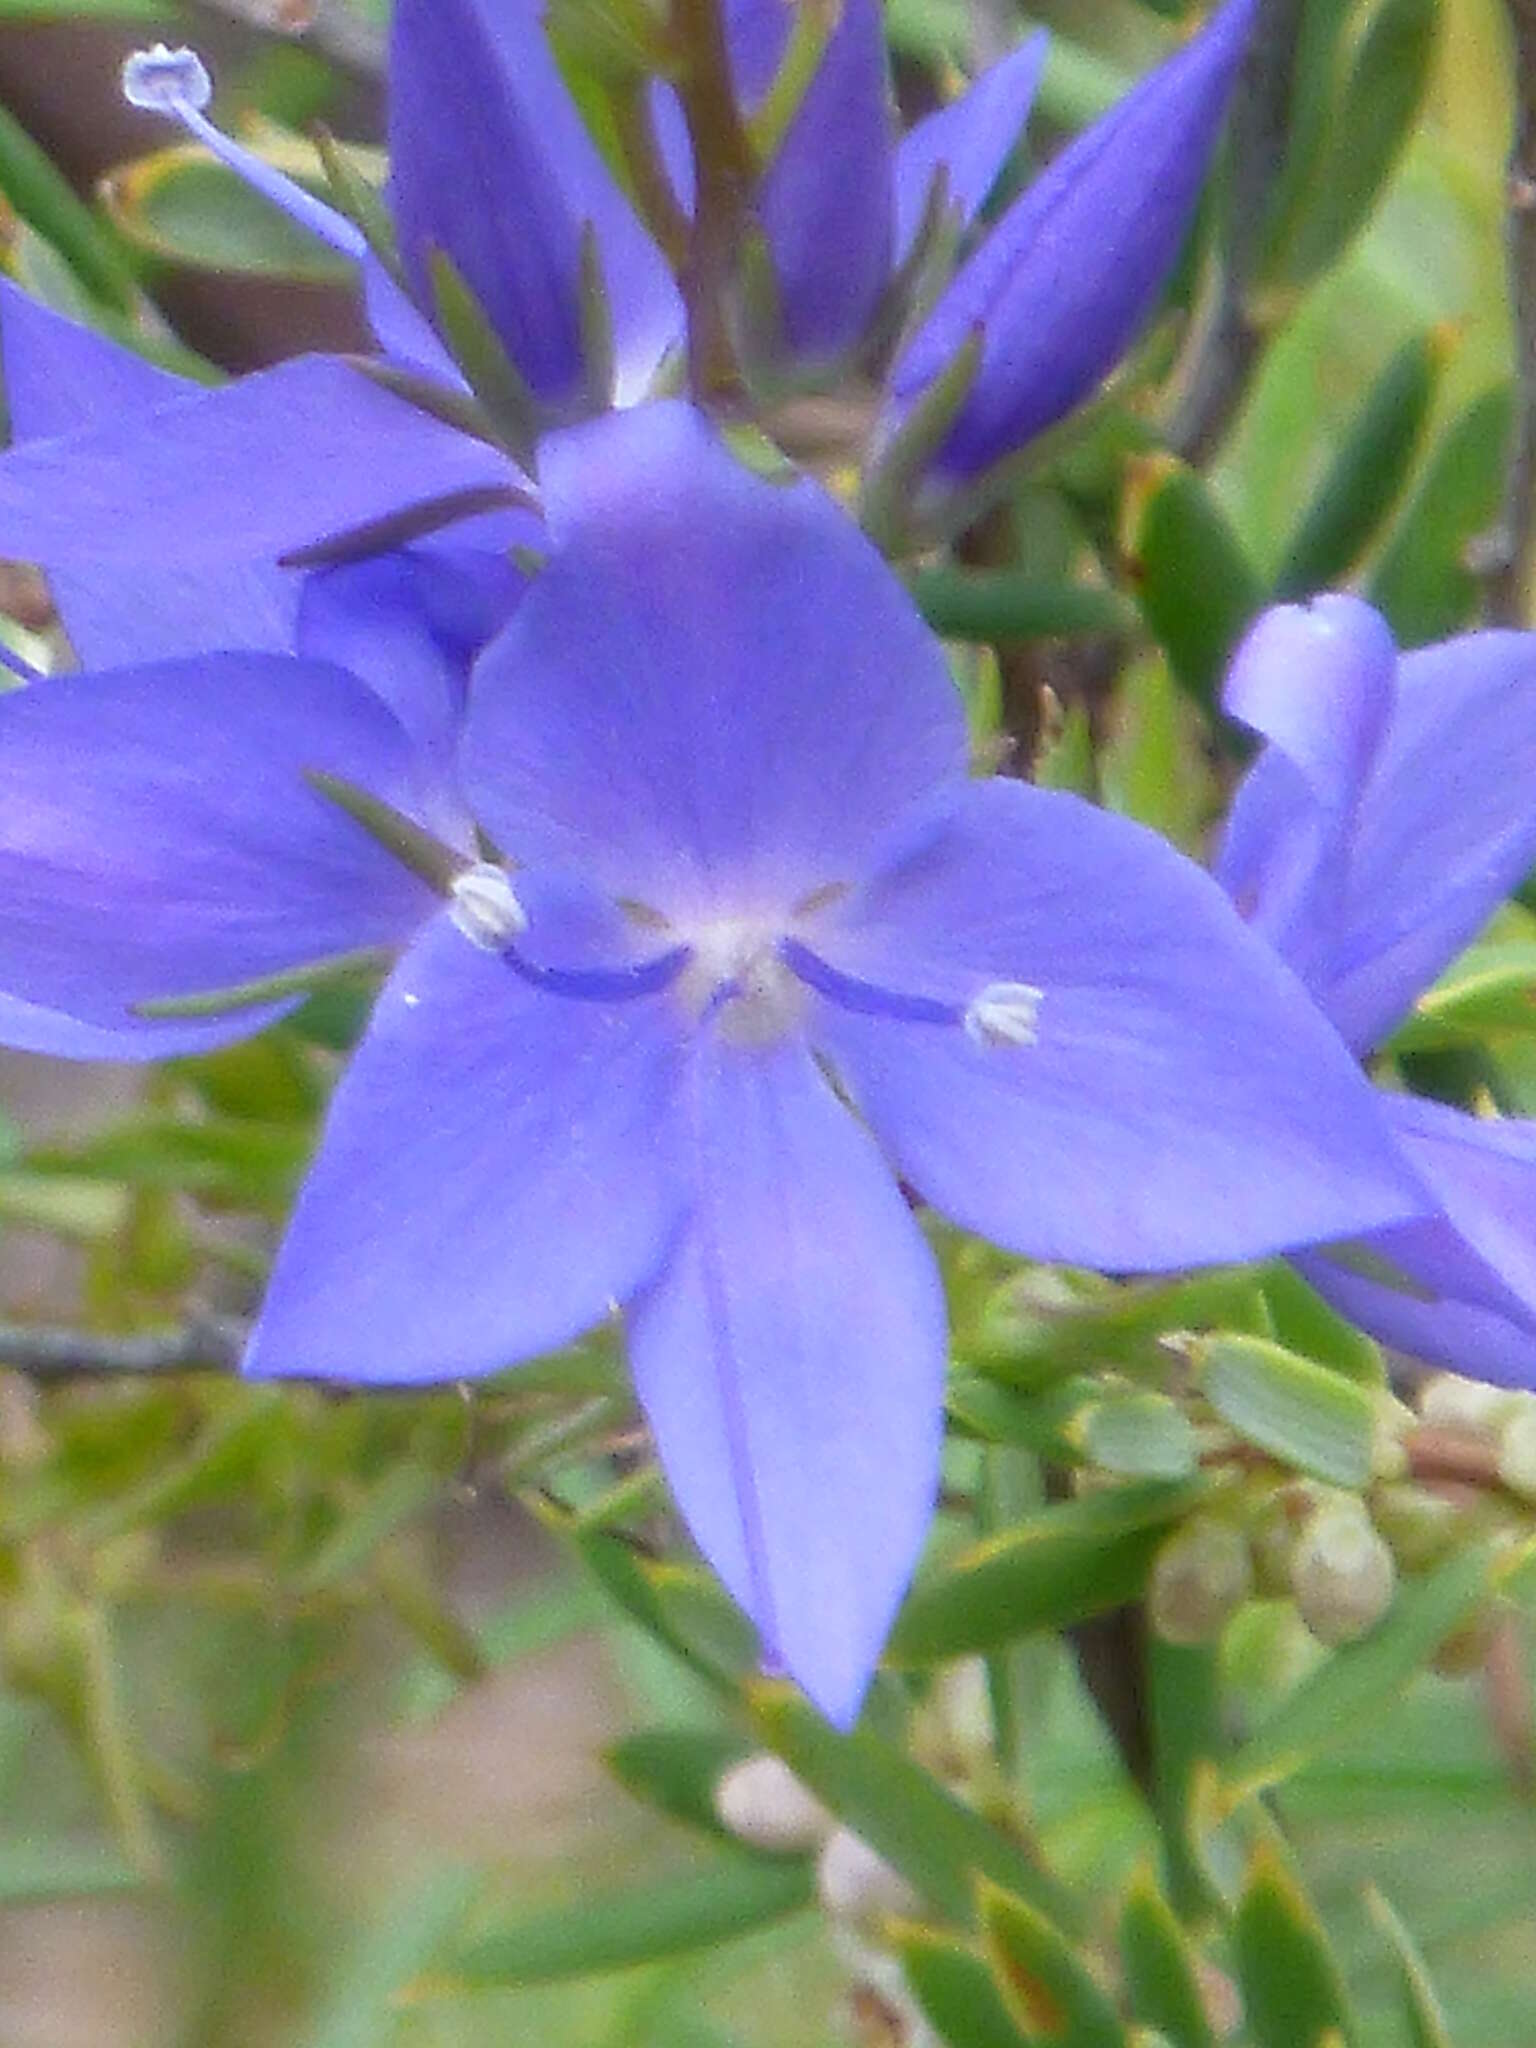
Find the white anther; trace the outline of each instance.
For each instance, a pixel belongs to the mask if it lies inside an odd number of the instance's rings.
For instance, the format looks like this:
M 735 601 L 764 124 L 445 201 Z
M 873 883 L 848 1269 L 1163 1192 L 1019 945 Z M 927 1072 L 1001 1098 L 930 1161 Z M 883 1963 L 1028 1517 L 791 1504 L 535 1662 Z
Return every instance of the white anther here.
M 1045 995 L 1039 987 L 1019 982 L 1002 981 L 990 984 L 968 1005 L 964 1015 L 964 1029 L 973 1042 L 983 1046 L 1024 1047 L 1037 1043 L 1039 1011 Z
M 455 877 L 450 887 L 449 914 L 457 928 L 474 944 L 490 952 L 502 952 L 529 922 L 505 869 L 491 863 L 476 863 Z
M 197 53 L 186 46 L 174 49 L 160 43 L 130 55 L 122 66 L 121 87 L 125 100 L 136 108 L 174 115 L 186 108 L 201 112 L 209 103 L 213 92 L 209 73 Z

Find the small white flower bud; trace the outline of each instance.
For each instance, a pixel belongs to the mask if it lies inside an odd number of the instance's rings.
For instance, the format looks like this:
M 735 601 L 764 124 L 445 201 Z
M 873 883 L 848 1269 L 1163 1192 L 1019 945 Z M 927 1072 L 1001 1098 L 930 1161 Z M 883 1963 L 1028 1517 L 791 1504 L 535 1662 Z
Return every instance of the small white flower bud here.
M 124 99 L 135 108 L 174 115 L 187 107 L 199 112 L 208 107 L 212 94 L 211 79 L 197 52 L 185 47 L 172 49 L 162 43 L 129 55 L 122 67 L 121 88 Z
M 1036 986 L 1019 982 L 1001 981 L 987 985 L 967 1006 L 963 1019 L 965 1032 L 977 1045 L 997 1047 L 1026 1047 L 1037 1043 L 1039 1014 L 1045 993 Z
M 806 1852 L 818 1846 L 833 1829 L 832 1817 L 778 1757 L 764 1753 L 741 1760 L 722 1775 L 714 1789 L 714 1809 L 722 1825 L 735 1837 L 752 1847 L 776 1853 Z
M 1497 1454 L 1499 1478 L 1508 1489 L 1526 1500 L 1536 1500 L 1536 1404 L 1527 1399 L 1519 1399 L 1511 1404 L 1503 1419 L 1499 1433 Z
M 916 1916 L 922 1904 L 914 1888 L 863 1839 L 847 1829 L 839 1828 L 826 1841 L 817 1864 L 817 1891 L 823 1909 L 833 1921 L 855 1928 L 873 1929 L 888 1916 Z
M 471 942 L 489 952 L 502 952 L 527 926 L 528 920 L 504 868 L 484 861 L 467 868 L 454 878 L 450 888 L 449 914 L 454 924 Z
M 1321 1506 L 1301 1531 L 1292 1560 L 1292 1592 L 1304 1622 L 1321 1641 L 1333 1647 L 1359 1638 L 1376 1625 L 1390 1607 L 1395 1589 L 1396 1570 L 1392 1552 L 1358 1499 L 1346 1498 Z
M 1423 1387 L 1419 1396 L 1419 1413 L 1424 1422 L 1454 1428 L 1492 1431 L 1511 1398 L 1509 1391 L 1456 1375 L 1447 1373 L 1434 1375 Z
M 1148 1594 L 1148 1614 L 1155 1633 L 1174 1644 L 1192 1645 L 1211 1641 L 1252 1593 L 1254 1580 L 1251 1552 L 1245 1535 L 1231 1524 L 1209 1517 L 1194 1517 L 1163 1544 L 1154 1563 Z

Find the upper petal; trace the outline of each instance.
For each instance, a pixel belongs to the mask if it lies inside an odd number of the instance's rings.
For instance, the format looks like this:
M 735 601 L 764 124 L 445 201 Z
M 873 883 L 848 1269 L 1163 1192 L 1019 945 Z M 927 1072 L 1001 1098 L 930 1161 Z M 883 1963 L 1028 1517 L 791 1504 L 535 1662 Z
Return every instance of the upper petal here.
M 1154 835 L 1066 796 L 998 780 L 972 786 L 814 940 L 833 964 L 880 984 L 965 1005 L 993 982 L 1023 983 L 1040 992 L 1035 1043 L 988 1045 L 953 1025 L 891 1021 L 819 1004 L 813 1030 L 906 1179 L 960 1224 L 1028 1256 L 1128 1271 L 1261 1255 L 1421 1212 L 1425 1202 L 1396 1158 L 1369 1087 L 1294 979 L 1242 925 L 1210 879 Z
M 280 652 L 291 647 L 297 578 L 272 566 L 246 565 L 190 571 L 175 559 L 138 561 L 130 567 L 50 568 L 53 597 L 81 666 L 98 667 L 171 657 L 220 646 Z M 0 334 L 12 435 L 16 443 L 54 438 L 92 427 L 110 431 L 115 420 L 190 395 L 194 388 L 105 337 L 48 309 L 8 281 L 0 278 Z
M 880 1156 L 796 1044 L 752 1050 L 713 1043 L 700 1049 L 694 1074 L 692 1220 L 680 1247 L 630 1313 L 630 1350 L 636 1386 L 676 1500 L 700 1548 L 757 1626 L 766 1659 L 788 1672 L 836 1725 L 853 1721 L 931 1516 L 938 1480 L 945 1342 L 943 1300 L 933 1259 Z
M 898 358 L 892 375 L 893 419 L 901 416 L 978 330 L 984 339 L 979 372 L 933 468 L 941 482 L 967 479 L 1025 444 L 1084 399 L 1124 353 L 1157 301 L 1189 226 L 1252 22 L 1256 0 L 1228 0 L 1200 33 L 1062 151 L 1009 209 L 958 274 Z
M 784 907 L 811 890 L 851 879 L 899 808 L 964 763 L 963 713 L 939 645 L 922 624 L 904 590 L 853 524 L 813 483 L 770 484 L 746 472 L 689 406 L 648 405 L 551 439 L 541 466 L 555 554 L 477 669 L 462 764 L 476 810 L 510 855 L 579 868 L 606 887 L 678 916 Z
M 251 1373 L 399 1384 L 486 1374 L 573 1339 L 652 1275 L 674 1230 L 684 1194 L 672 1147 L 680 1057 L 680 1013 L 666 997 L 607 1004 L 566 999 L 534 990 L 500 957 L 476 948 L 440 915 L 428 925 L 385 986 L 369 1028 L 333 1100 L 318 1156 L 297 1204 L 246 1364 Z
M 592 223 L 607 280 L 623 396 L 637 396 L 682 324 L 676 288 L 658 252 L 600 157 L 553 61 L 538 5 L 519 0 L 399 0 L 392 29 L 390 116 L 391 195 L 403 250 L 425 304 L 431 301 L 425 256 L 434 247 L 448 255 L 482 303 L 517 368 L 538 396 L 558 409 L 582 398 L 586 375 L 581 338 L 580 247 L 583 224 Z
M 0 552 L 55 568 L 177 560 L 185 570 L 235 562 L 270 561 L 440 497 L 516 487 L 519 478 L 504 454 L 395 397 L 340 360 L 300 357 L 215 390 L 183 388 L 160 404 L 130 408 L 79 431 L 13 448 L 0 461 Z
M 137 1002 L 232 987 L 358 948 L 398 942 L 416 926 L 435 900 L 420 881 L 304 779 L 313 770 L 339 775 L 415 816 L 430 815 L 431 790 L 397 720 L 363 684 L 335 668 L 271 656 L 229 654 L 42 682 L 0 698 L 0 752 L 6 792 L 0 832 L 0 989 L 91 1023 L 122 1025 Z
M 958 99 L 919 120 L 900 141 L 895 156 L 896 261 L 905 259 L 920 225 L 934 175 L 942 167 L 946 176 L 947 197 L 962 226 L 969 224 L 987 198 L 1023 132 L 1048 52 L 1049 36 L 1040 29 L 981 74 Z

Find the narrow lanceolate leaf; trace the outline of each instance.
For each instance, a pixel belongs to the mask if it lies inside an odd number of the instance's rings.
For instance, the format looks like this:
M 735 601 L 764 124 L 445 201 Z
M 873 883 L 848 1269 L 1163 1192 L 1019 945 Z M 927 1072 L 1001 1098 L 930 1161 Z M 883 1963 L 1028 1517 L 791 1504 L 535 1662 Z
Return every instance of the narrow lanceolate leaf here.
M 798 1859 L 770 1859 L 742 1852 L 718 1857 L 708 1867 L 605 1894 L 589 1894 L 570 1906 L 534 1916 L 479 1936 L 450 1962 L 445 1973 L 452 1982 L 480 1987 L 545 1983 L 697 1952 L 778 1921 L 810 1903 L 814 1883 L 808 1864 Z
M 1220 1760 L 1222 1749 L 1219 1643 L 1179 1644 L 1153 1637 L 1147 1648 L 1146 1672 L 1153 1754 L 1153 1802 L 1160 1829 L 1165 1882 L 1179 1911 L 1187 1920 L 1215 1909 L 1221 1901 L 1202 1854 L 1203 1817 L 1196 1804 L 1206 1774 Z
M 1263 1275 L 1262 1294 L 1276 1340 L 1289 1350 L 1299 1353 L 1368 1388 L 1384 1388 L 1387 1384 L 1386 1368 L 1379 1345 L 1332 1309 L 1287 1262 L 1277 1262 Z
M 80 199 L 46 153 L 4 107 L 0 105 L 0 192 L 13 210 L 57 250 L 87 289 L 119 312 L 130 312 L 139 296 L 135 279 L 119 245 Z
M 1331 2036 L 1352 2043 L 1356 2039 L 1344 1987 L 1321 1926 L 1295 1880 L 1268 1847 L 1257 1855 L 1233 1923 L 1232 1942 L 1248 2033 L 1254 2048 L 1326 2048 Z
M 1283 600 L 1306 596 L 1343 580 L 1361 559 L 1396 507 L 1412 472 L 1443 372 L 1457 344 L 1456 331 L 1446 324 L 1410 338 L 1393 356 L 1365 398 L 1287 546 L 1275 586 L 1275 596 Z
M 1374 211 L 1418 118 L 1432 72 L 1440 21 L 1440 0 L 1383 0 L 1358 48 L 1350 74 L 1334 104 L 1327 146 L 1321 153 L 1279 270 L 1288 281 L 1302 284 L 1335 261 Z
M 1110 1998 L 1083 1965 L 1076 1947 L 1029 1905 L 996 1886 L 983 1883 L 979 1896 L 985 1942 L 1006 2004 L 1028 2042 L 1060 2048 L 1128 2048 L 1128 2037 Z
M 1476 948 L 1464 955 L 1435 986 L 1418 998 L 1410 1015 L 1394 1035 L 1393 1050 L 1432 1051 L 1483 1044 L 1489 1036 L 1530 1036 L 1536 1033 L 1536 943 L 1512 942 Z
M 1503 383 L 1474 399 L 1442 435 L 1424 468 L 1418 488 L 1390 540 L 1366 592 L 1371 602 L 1385 614 L 1401 647 L 1416 647 L 1447 637 L 1472 622 L 1482 590 L 1471 555 L 1474 544 L 1494 526 L 1499 512 L 1513 417 L 1513 392 Z
M 1226 663 L 1246 625 L 1264 603 L 1263 584 L 1205 479 L 1169 455 L 1156 455 L 1130 464 L 1122 527 L 1122 546 L 1146 622 L 1164 650 L 1177 681 L 1204 707 L 1213 710 Z
M 723 1730 L 667 1728 L 640 1732 L 613 1745 L 604 1755 L 608 1768 L 628 1792 L 675 1819 L 725 1841 L 734 1841 L 717 1818 L 714 1797 L 716 1785 L 727 1770 L 749 1753 L 746 1741 Z
M 1158 2029 L 1175 2048 L 1215 2048 L 1215 2038 L 1201 1997 L 1193 1950 L 1176 1916 L 1145 1872 L 1133 1880 L 1119 1922 L 1119 1942 L 1127 2000 L 1135 2020 Z
M 1003 1533 L 957 1551 L 923 1579 L 907 1600 L 891 1639 L 890 1654 L 899 1661 L 920 1662 L 986 1650 L 1035 1630 L 1064 1626 L 1123 1603 L 1141 1592 L 1153 1555 L 1168 1524 L 1192 1507 L 1203 1491 L 1200 1481 L 1145 1481 L 1094 1493 L 1043 1511 Z
M 1525 1551 L 1507 1552 L 1501 1560 L 1497 1544 L 1485 1543 L 1453 1556 L 1424 1578 L 1401 1586 L 1388 1616 L 1366 1638 L 1338 1649 L 1288 1696 L 1281 1706 L 1232 1759 L 1225 1774 L 1230 1796 L 1239 1797 L 1285 1780 L 1325 1746 L 1381 1715 L 1485 1596 L 1494 1577 L 1514 1568 Z
M 1370 1477 L 1375 1408 L 1371 1395 L 1358 1384 L 1263 1339 L 1241 1334 L 1221 1334 L 1197 1341 L 1191 1354 L 1202 1393 L 1219 1415 L 1247 1441 L 1301 1471 L 1339 1486 L 1362 1487 Z
M 899 1931 L 895 1943 L 910 1990 L 928 2021 L 950 2048 L 1029 2048 L 1012 2017 L 991 1970 L 975 1945 L 925 1928 L 911 1927 Z
M 789 1686 L 763 1680 L 746 1688 L 755 1732 L 823 1803 L 899 1871 L 937 1911 L 958 1921 L 971 1919 L 976 1878 L 988 1876 L 1066 1926 L 1074 1926 L 1079 1916 L 1075 1900 L 1049 1874 L 1038 1868 L 1015 1842 L 942 1788 L 934 1778 L 866 1729 L 839 1735 Z
M 1118 592 L 1102 587 L 1028 577 L 1009 570 L 966 570 L 949 567 L 928 567 L 916 571 L 911 580 L 912 595 L 929 624 L 943 636 L 993 644 L 1008 644 L 1043 637 L 1126 632 L 1135 624 L 1135 611 Z
M 1393 1951 L 1404 2020 L 1411 2048 L 1454 2048 L 1443 2010 L 1418 1945 L 1387 1899 L 1373 1886 L 1366 1891 L 1366 1906 L 1372 1920 Z

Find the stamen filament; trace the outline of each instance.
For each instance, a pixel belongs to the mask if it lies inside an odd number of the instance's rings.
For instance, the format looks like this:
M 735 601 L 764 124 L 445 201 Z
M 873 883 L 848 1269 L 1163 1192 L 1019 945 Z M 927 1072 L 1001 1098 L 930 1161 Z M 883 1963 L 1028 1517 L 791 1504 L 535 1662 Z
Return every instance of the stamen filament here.
M 778 956 L 801 981 L 842 1008 L 862 1014 L 904 1021 L 954 1026 L 964 1022 L 965 1006 L 933 998 L 889 989 L 836 969 L 797 939 L 787 937 L 779 941 Z
M 690 947 L 679 946 L 640 962 L 615 968 L 571 969 L 544 966 L 529 959 L 511 945 L 501 954 L 506 963 L 521 979 L 547 992 L 575 1000 L 606 1002 L 629 1000 L 661 991 L 675 980 L 692 956 Z
M 254 190 L 327 245 L 352 262 L 361 263 L 368 253 L 367 240 L 354 224 L 218 128 L 204 113 L 211 91 L 208 73 L 191 49 L 172 50 L 163 44 L 133 54 L 123 63 L 122 92 L 131 105 L 175 119 L 208 150 Z

